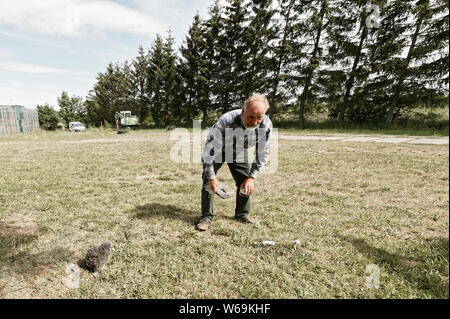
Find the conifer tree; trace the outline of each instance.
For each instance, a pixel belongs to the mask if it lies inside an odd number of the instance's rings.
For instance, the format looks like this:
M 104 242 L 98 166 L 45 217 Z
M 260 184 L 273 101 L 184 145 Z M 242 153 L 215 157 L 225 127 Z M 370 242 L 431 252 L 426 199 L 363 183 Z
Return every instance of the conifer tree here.
M 304 128 L 305 117 L 304 116 L 306 103 L 312 99 L 312 86 L 314 85 L 313 80 L 319 69 L 323 52 L 321 45 L 325 36 L 324 27 L 327 24 L 326 17 L 329 7 L 328 0 L 322 0 L 318 1 L 310 1 L 309 11 L 313 12 L 303 24 L 304 33 L 308 36 L 304 37 L 311 42 L 312 50 L 305 64 L 306 67 L 301 68 L 299 73 L 301 74 L 299 84 L 303 87 L 303 91 L 299 99 L 299 120 L 300 128 Z
M 147 117 L 149 113 L 149 106 L 150 102 L 149 93 L 149 85 L 148 81 L 149 77 L 148 75 L 150 64 L 148 52 L 146 52 L 141 45 L 138 50 L 138 55 L 132 62 L 133 67 L 132 71 L 133 81 L 136 88 L 137 116 L 139 116 L 140 123 L 143 123 Z
M 58 103 L 59 107 L 59 114 L 68 127 L 69 122 L 79 121 L 86 122 L 86 108 L 82 97 L 74 95 L 71 98 L 66 91 L 63 91 L 60 97 L 57 98 Z
M 119 63 L 110 63 L 104 73 L 99 72 L 97 76 L 97 82 L 87 98 L 87 108 L 88 116 L 92 122 L 105 121 L 109 122 L 111 124 L 115 123 L 115 113 L 124 110 L 123 107 L 127 108 L 126 97 L 124 83 L 125 83 L 123 69 Z
M 278 8 L 275 13 L 276 19 L 274 19 L 274 30 L 277 36 L 270 46 L 270 74 L 268 80 L 270 87 L 270 92 L 268 98 L 270 104 L 269 115 L 274 121 L 279 110 L 280 106 L 287 102 L 289 89 L 288 88 L 289 79 L 294 72 L 293 68 L 294 54 L 295 43 L 299 34 L 295 28 L 298 18 L 298 11 L 295 10 L 298 0 L 280 0 Z
M 170 125 L 174 124 L 182 119 L 181 109 L 178 101 L 180 88 L 179 84 L 179 80 L 177 66 L 177 58 L 176 53 L 174 47 L 175 40 L 172 34 L 172 32 L 169 28 L 168 35 L 164 42 L 163 50 L 164 66 L 164 75 L 165 73 L 164 82 L 165 83 L 164 90 L 165 100 L 167 111 L 165 123 Z
M 183 108 L 182 112 L 185 119 L 192 119 L 202 112 L 205 118 L 205 112 L 208 108 L 209 104 L 209 85 L 207 77 L 208 75 L 207 65 L 205 59 L 205 55 L 206 47 L 203 36 L 202 23 L 199 14 L 194 16 L 194 21 L 190 27 L 184 43 L 180 49 L 182 58 L 179 64 L 179 70 L 183 83 L 182 93 L 183 97 Z
M 150 101 L 150 112 L 157 126 L 163 126 L 165 118 L 167 111 L 165 104 L 164 97 L 164 79 L 165 75 L 164 72 L 165 68 L 164 53 L 164 44 L 162 38 L 158 33 L 154 41 L 150 50 L 150 65 L 148 77 L 151 84 L 149 95 L 151 96 Z
M 396 0 L 379 3 L 380 8 L 379 27 L 368 31 L 368 39 L 373 39 L 373 41 L 367 41 L 367 59 L 363 62 L 367 65 L 366 72 L 367 80 L 355 90 L 353 98 L 354 102 L 350 104 L 347 110 L 347 117 L 352 121 L 361 123 L 365 122 L 378 123 L 385 119 L 388 105 L 390 101 L 394 84 L 396 71 L 407 41 L 405 33 L 407 29 L 405 24 L 409 18 L 408 2 L 400 0 Z
M 351 60 L 351 67 L 348 72 L 346 77 L 345 88 L 343 99 L 339 106 L 339 114 L 338 118 L 341 123 L 344 121 L 345 113 L 351 102 L 351 94 L 357 79 L 363 68 L 360 64 L 364 54 L 363 51 L 369 30 L 366 21 L 367 15 L 365 12 L 364 7 L 366 3 L 365 1 L 353 1 L 349 3 L 345 0 L 339 5 L 348 10 L 349 18 L 345 20 L 353 26 L 353 30 L 350 30 L 350 33 L 344 34 L 343 43 L 340 43 L 343 53 L 347 56 L 342 63 L 347 63 Z M 357 26 L 359 30 L 355 39 L 356 41 L 353 40 L 352 32 L 356 29 Z M 347 60 L 349 56 L 351 59 Z
M 243 60 L 247 63 L 243 65 L 245 74 L 243 80 L 243 86 L 241 100 L 245 100 L 250 94 L 256 91 L 262 93 L 268 91 L 269 87 L 267 79 L 270 69 L 269 58 L 270 48 L 269 44 L 276 38 L 276 30 L 272 22 L 272 18 L 276 12 L 271 6 L 273 0 L 250 0 L 249 23 L 244 33 L 245 39 L 245 48 Z
M 157 126 L 163 126 L 170 125 L 181 119 L 179 107 L 179 97 L 180 85 L 177 67 L 177 58 L 173 47 L 174 43 L 174 39 L 169 28 L 167 39 L 164 39 L 158 34 L 152 46 L 150 53 L 149 83 L 152 83 L 150 98 L 150 112 Z
M 141 111 L 140 102 L 138 98 L 139 87 L 138 78 L 134 75 L 136 75 L 135 69 L 134 69 L 132 64 L 126 60 L 121 67 L 121 71 L 122 75 L 119 79 L 119 99 L 120 111 L 131 111 L 132 115 L 136 115 L 139 116 Z
M 396 80 L 386 119 L 387 124 L 391 124 L 394 117 L 394 113 L 397 108 L 409 104 L 409 107 L 419 101 L 432 98 L 446 91 L 437 86 L 433 87 L 436 82 L 445 83 L 445 73 L 448 81 L 448 2 L 424 0 L 419 0 L 412 4 L 411 8 L 414 18 L 408 29 L 412 31 L 406 57 L 402 59 L 398 65 Z M 444 52 L 447 47 L 447 53 Z
M 214 111 L 222 109 L 220 90 L 222 86 L 221 72 L 220 41 L 224 27 L 224 21 L 222 14 L 223 9 L 220 5 L 219 0 L 215 0 L 214 4 L 209 9 L 209 18 L 202 23 L 203 37 L 203 41 L 205 46 L 204 59 L 204 70 L 206 82 L 205 102 L 202 106 L 201 112 L 203 113 L 202 117 L 203 121 L 208 122 L 208 114 L 210 111 Z M 208 97 L 206 100 L 206 94 Z
M 223 21 L 223 25 L 224 31 L 219 36 L 217 49 L 218 63 L 217 75 L 218 83 L 216 83 L 215 90 L 220 108 L 220 112 L 226 112 L 234 108 L 240 107 L 242 104 L 244 73 L 247 61 L 244 60 L 244 53 L 246 49 L 245 44 L 245 27 L 247 19 L 247 6 L 243 0 L 227 0 Z

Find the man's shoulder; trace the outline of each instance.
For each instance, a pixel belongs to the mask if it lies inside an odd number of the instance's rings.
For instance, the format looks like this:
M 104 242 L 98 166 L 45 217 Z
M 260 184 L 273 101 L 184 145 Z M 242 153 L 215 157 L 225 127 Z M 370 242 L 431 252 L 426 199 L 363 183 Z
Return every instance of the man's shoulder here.
M 260 124 L 260 128 L 263 128 L 267 130 L 272 130 L 273 128 L 273 124 L 269 117 L 266 115 L 264 115 L 263 119 Z
M 218 119 L 217 124 L 221 128 L 230 126 L 231 125 L 237 121 L 239 117 L 242 112 L 241 109 L 237 109 L 225 113 Z

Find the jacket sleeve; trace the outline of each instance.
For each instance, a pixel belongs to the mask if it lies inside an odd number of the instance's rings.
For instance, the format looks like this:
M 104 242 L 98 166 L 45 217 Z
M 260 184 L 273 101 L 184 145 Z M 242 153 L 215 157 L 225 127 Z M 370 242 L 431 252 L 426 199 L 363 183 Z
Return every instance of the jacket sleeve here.
M 222 158 L 223 138 L 222 140 L 224 128 L 219 120 L 210 130 L 208 134 L 205 146 L 203 152 L 202 157 L 203 169 L 205 173 L 208 180 L 215 179 L 216 177 L 213 166 L 214 161 Z
M 258 141 L 256 145 L 255 152 L 255 158 L 252 164 L 251 170 L 249 176 L 256 179 L 269 158 L 270 150 L 270 139 L 273 128 L 272 123 L 269 123 L 268 127 L 265 129 L 260 129 L 257 134 L 262 136 L 260 139 L 258 135 L 258 137 Z

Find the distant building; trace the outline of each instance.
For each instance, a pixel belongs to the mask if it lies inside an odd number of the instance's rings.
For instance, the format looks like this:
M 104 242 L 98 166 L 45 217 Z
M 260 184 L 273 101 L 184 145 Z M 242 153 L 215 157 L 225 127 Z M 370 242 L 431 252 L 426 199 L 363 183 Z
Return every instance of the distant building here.
M 0 105 L 0 134 L 24 133 L 39 129 L 39 124 L 38 115 L 37 111 L 31 110 L 19 105 Z

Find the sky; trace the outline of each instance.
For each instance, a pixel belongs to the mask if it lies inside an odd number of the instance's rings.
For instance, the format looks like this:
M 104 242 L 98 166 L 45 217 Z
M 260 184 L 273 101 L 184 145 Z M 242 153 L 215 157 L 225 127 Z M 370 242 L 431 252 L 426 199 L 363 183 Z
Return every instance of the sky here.
M 215 0 L 34 0 L 0 0 L 0 105 L 22 105 L 33 110 L 38 105 L 49 104 L 57 109 L 57 97 L 65 90 L 70 96 L 75 95 L 85 97 L 95 84 L 98 72 L 104 72 L 109 62 L 123 62 L 136 57 L 139 46 L 149 49 L 157 33 L 165 37 L 170 27 L 178 47 L 182 44 L 194 16 L 197 12 L 205 19 L 209 8 Z

